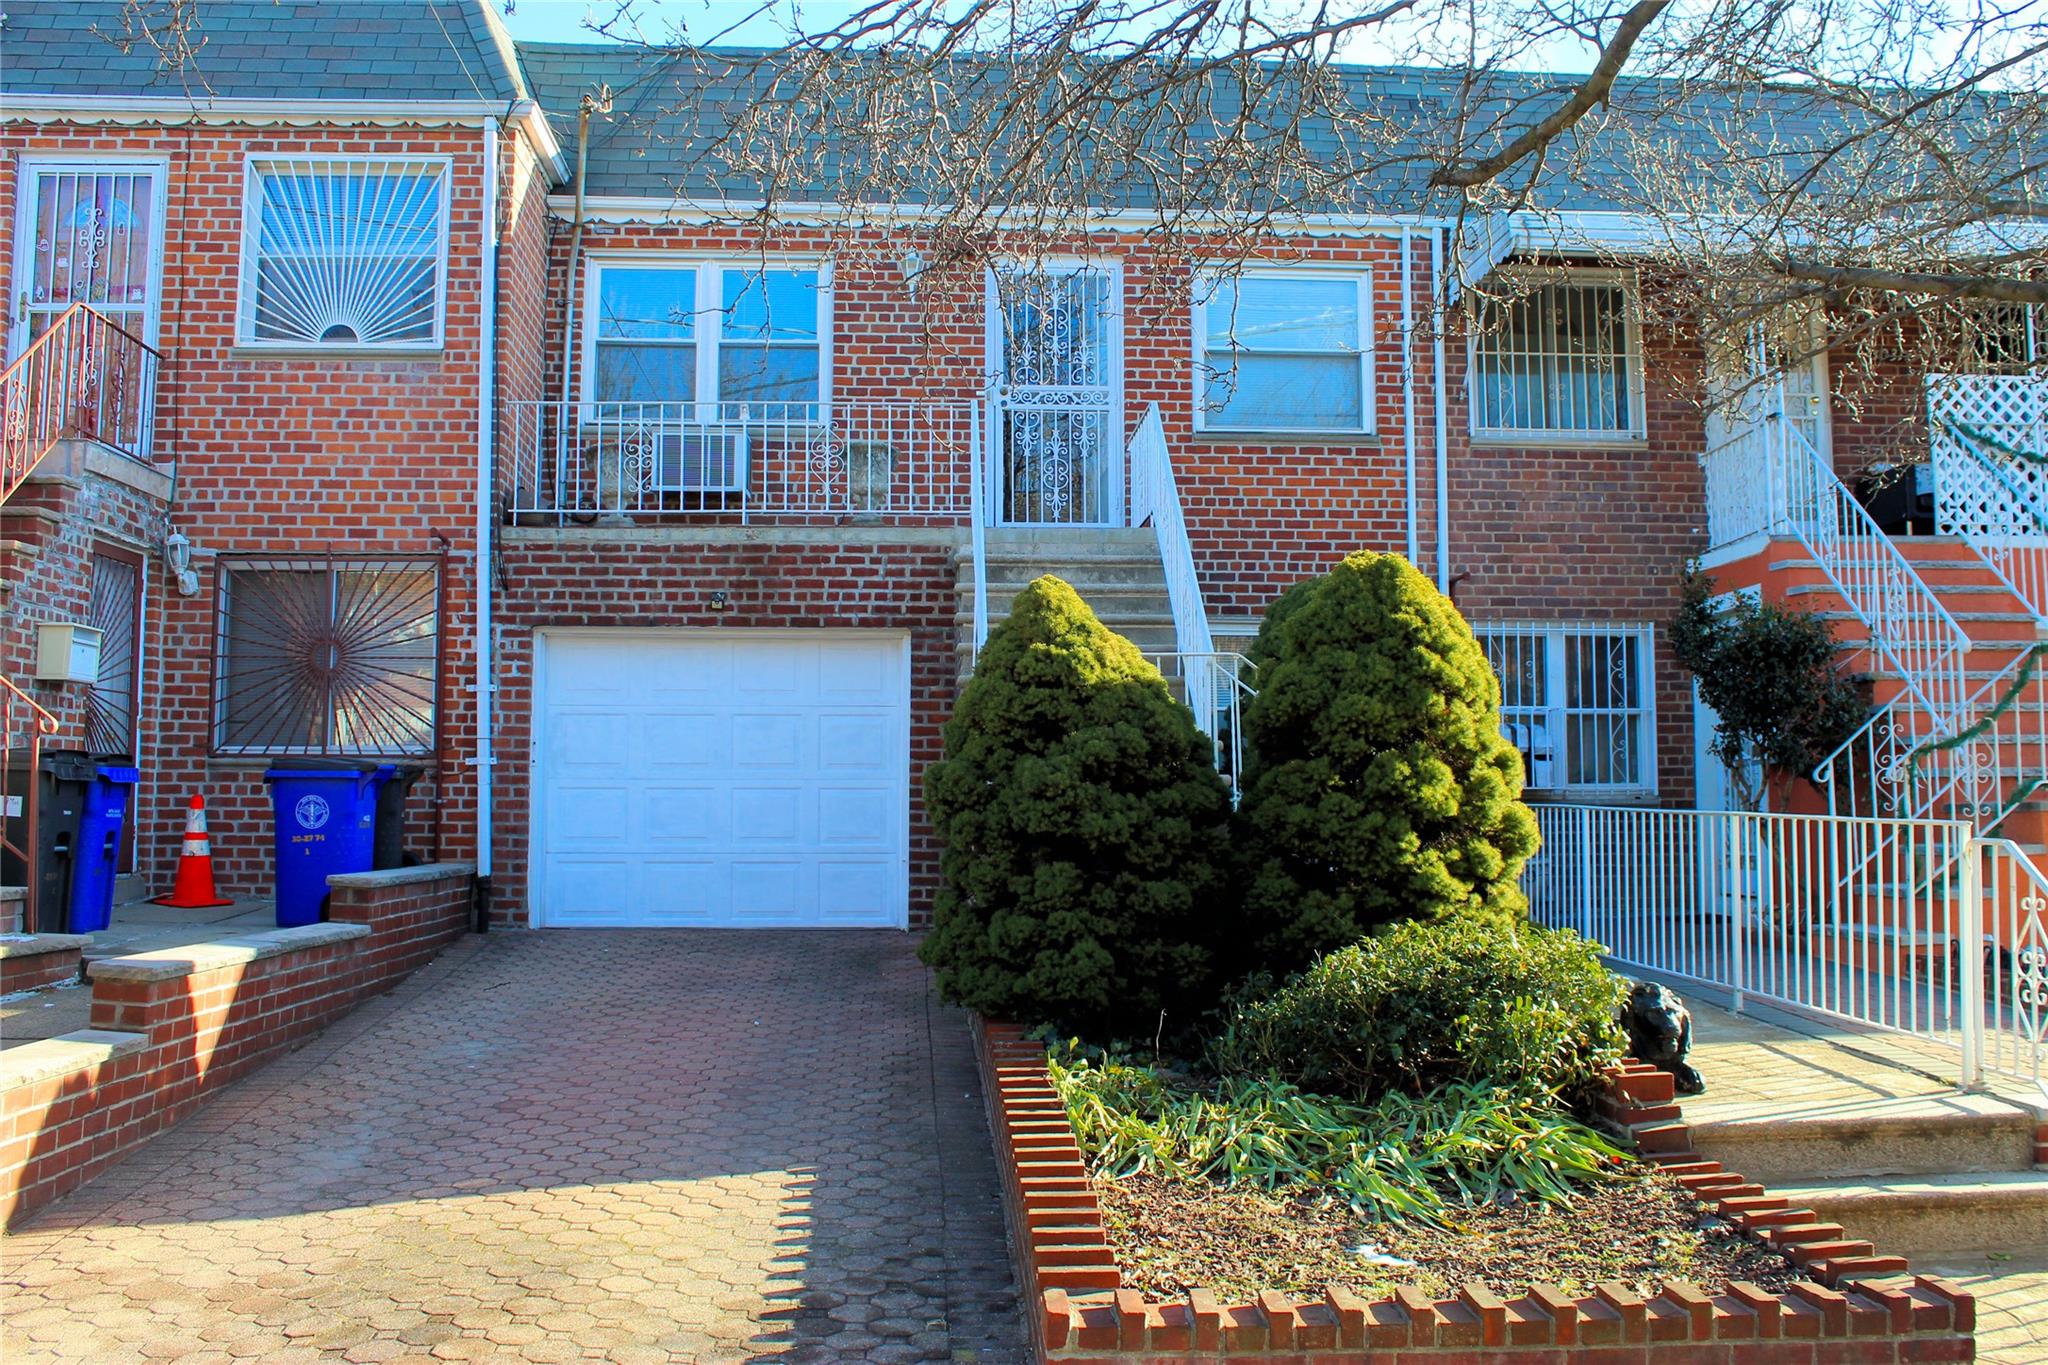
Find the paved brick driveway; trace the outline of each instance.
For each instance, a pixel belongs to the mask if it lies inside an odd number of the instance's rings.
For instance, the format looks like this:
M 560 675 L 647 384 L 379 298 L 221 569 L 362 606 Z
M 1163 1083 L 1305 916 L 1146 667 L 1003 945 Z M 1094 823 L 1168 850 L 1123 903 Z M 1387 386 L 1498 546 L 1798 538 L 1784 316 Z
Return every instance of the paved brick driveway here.
M 205 1106 L 198 1115 L 41 1216 L 0 1247 L 0 1353 L 13 1365 L 32 1360 L 346 1360 L 1019 1361 L 1022 1338 L 972 1060 L 961 1016 L 937 1005 L 903 934 L 670 931 L 501 934 L 462 942 L 404 986 Z

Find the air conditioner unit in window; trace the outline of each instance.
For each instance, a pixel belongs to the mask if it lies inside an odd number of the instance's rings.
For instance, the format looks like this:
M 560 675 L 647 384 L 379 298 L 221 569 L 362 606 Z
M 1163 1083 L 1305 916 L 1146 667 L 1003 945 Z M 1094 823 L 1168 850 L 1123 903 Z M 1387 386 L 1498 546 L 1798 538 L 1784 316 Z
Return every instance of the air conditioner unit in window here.
M 618 427 L 606 426 L 593 433 L 586 447 L 602 503 L 636 503 L 652 495 L 738 493 L 746 488 L 748 445 L 746 428 L 735 425 L 686 425 L 649 423 Z
M 1504 734 L 1523 756 L 1526 788 L 1538 790 L 1554 787 L 1552 753 L 1546 726 L 1533 723 L 1508 721 L 1503 724 Z

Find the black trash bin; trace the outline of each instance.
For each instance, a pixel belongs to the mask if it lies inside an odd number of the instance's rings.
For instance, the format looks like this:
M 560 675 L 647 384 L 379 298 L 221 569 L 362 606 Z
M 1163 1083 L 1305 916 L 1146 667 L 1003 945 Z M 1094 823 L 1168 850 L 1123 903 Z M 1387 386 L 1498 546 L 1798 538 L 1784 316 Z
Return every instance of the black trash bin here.
M 406 802 L 410 788 L 423 775 L 424 769 L 416 765 L 395 765 L 393 775 L 378 791 L 372 868 L 379 870 L 406 866 L 408 861 L 404 848 Z
M 28 772 L 25 753 L 9 765 L 6 810 L 10 831 L 19 836 L 12 841 L 33 849 L 36 893 L 36 924 L 23 926 L 29 932 L 66 933 L 81 827 L 89 797 L 98 776 L 97 765 L 82 751 L 50 750 L 42 752 L 37 773 Z M 0 884 L 29 886 L 29 873 L 18 856 L 9 850 L 0 861 Z M 28 786 L 31 779 L 37 783 L 37 829 L 25 830 Z

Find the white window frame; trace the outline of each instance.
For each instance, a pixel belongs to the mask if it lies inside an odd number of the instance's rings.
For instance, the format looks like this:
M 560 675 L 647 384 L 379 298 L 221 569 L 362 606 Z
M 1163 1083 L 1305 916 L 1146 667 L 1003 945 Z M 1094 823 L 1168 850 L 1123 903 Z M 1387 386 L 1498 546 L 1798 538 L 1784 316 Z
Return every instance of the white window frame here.
M 1286 436 L 1370 436 L 1376 433 L 1375 362 L 1373 314 L 1373 273 L 1368 266 L 1256 265 L 1229 272 L 1197 272 L 1191 309 L 1191 332 L 1193 417 L 1194 431 L 1221 434 L 1266 434 Z M 1329 282 L 1332 278 L 1352 280 L 1357 291 L 1361 409 L 1359 425 L 1334 427 L 1321 426 L 1279 427 L 1264 425 L 1241 426 L 1213 421 L 1208 412 L 1208 385 L 1215 371 L 1208 361 L 1208 303 L 1220 284 L 1256 280 Z M 1283 351 L 1268 354 L 1309 354 Z
M 301 153 L 287 148 L 248 152 L 244 158 L 243 205 L 236 330 L 236 346 L 245 349 L 306 354 L 411 354 L 436 352 L 445 346 L 453 184 L 451 155 Z M 261 204 L 260 181 L 265 163 L 290 162 L 321 166 L 395 165 L 435 170 L 439 183 L 435 252 L 436 270 L 432 338 L 418 341 L 384 342 L 258 339 L 255 334 L 258 244 Z
M 1466 391 L 1470 435 L 1475 442 L 1580 446 L 1642 443 L 1647 437 L 1643 346 L 1639 276 L 1634 270 L 1610 268 L 1559 267 L 1541 276 L 1541 285 L 1604 287 L 1620 286 L 1624 295 L 1623 361 L 1628 367 L 1626 392 L 1628 428 L 1586 429 L 1553 426 L 1533 427 L 1493 427 L 1482 424 L 1480 357 L 1480 313 L 1485 301 L 1472 294 L 1466 342 Z
M 15 199 L 17 226 L 13 242 L 12 279 L 18 297 L 30 287 L 35 230 L 36 179 L 41 173 L 116 174 L 148 173 L 154 181 L 152 208 L 156 226 L 148 267 L 146 316 L 140 339 L 155 347 L 160 334 L 169 168 L 168 157 L 113 154 L 69 155 L 25 154 L 18 160 Z M 10 307 L 7 356 L 10 360 L 26 348 L 28 320 L 20 307 Z
M 1639 622 L 1480 620 L 1471 623 L 1484 651 L 1487 637 L 1516 636 L 1538 640 L 1544 652 L 1544 676 L 1547 695 L 1540 707 L 1511 709 L 1543 712 L 1550 743 L 1551 779 L 1539 782 L 1535 773 L 1525 773 L 1526 791 L 1538 796 L 1602 796 L 1612 798 L 1654 798 L 1658 792 L 1656 717 L 1655 627 Z M 1571 637 L 1624 637 L 1636 641 L 1638 681 L 1641 691 L 1631 706 L 1617 709 L 1568 706 L 1566 642 Z M 1564 779 L 1568 724 L 1573 715 L 1631 713 L 1638 719 L 1638 751 L 1636 780 L 1624 783 L 1574 783 Z M 1514 739 L 1504 705 L 1503 734 Z
M 819 374 L 817 405 L 821 422 L 831 402 L 832 374 L 833 273 L 831 260 L 796 256 L 709 256 L 662 251 L 590 252 L 585 264 L 579 357 L 579 390 L 585 405 L 622 400 L 600 400 L 595 393 L 601 274 L 607 268 L 676 270 L 695 272 L 695 399 L 659 400 L 680 407 L 691 403 L 712 410 L 726 402 L 743 404 L 748 400 L 723 400 L 718 393 L 719 358 L 724 321 L 723 278 L 728 270 L 744 274 L 780 271 L 816 271 L 818 278 L 817 339 Z

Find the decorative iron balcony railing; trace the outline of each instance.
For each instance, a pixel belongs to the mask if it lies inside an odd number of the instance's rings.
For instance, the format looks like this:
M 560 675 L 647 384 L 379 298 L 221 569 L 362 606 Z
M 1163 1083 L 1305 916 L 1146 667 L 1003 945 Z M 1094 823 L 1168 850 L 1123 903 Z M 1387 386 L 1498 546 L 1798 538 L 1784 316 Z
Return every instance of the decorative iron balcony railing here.
M 151 459 L 155 398 L 160 353 L 104 315 L 81 303 L 64 310 L 0 375 L 0 502 L 10 496 L 59 439 L 76 434 L 144 463 Z
M 965 523 L 974 508 L 974 478 L 982 454 L 982 405 L 963 402 L 516 402 L 500 455 L 500 499 L 510 520 L 537 524 L 747 520 L 755 518 Z

